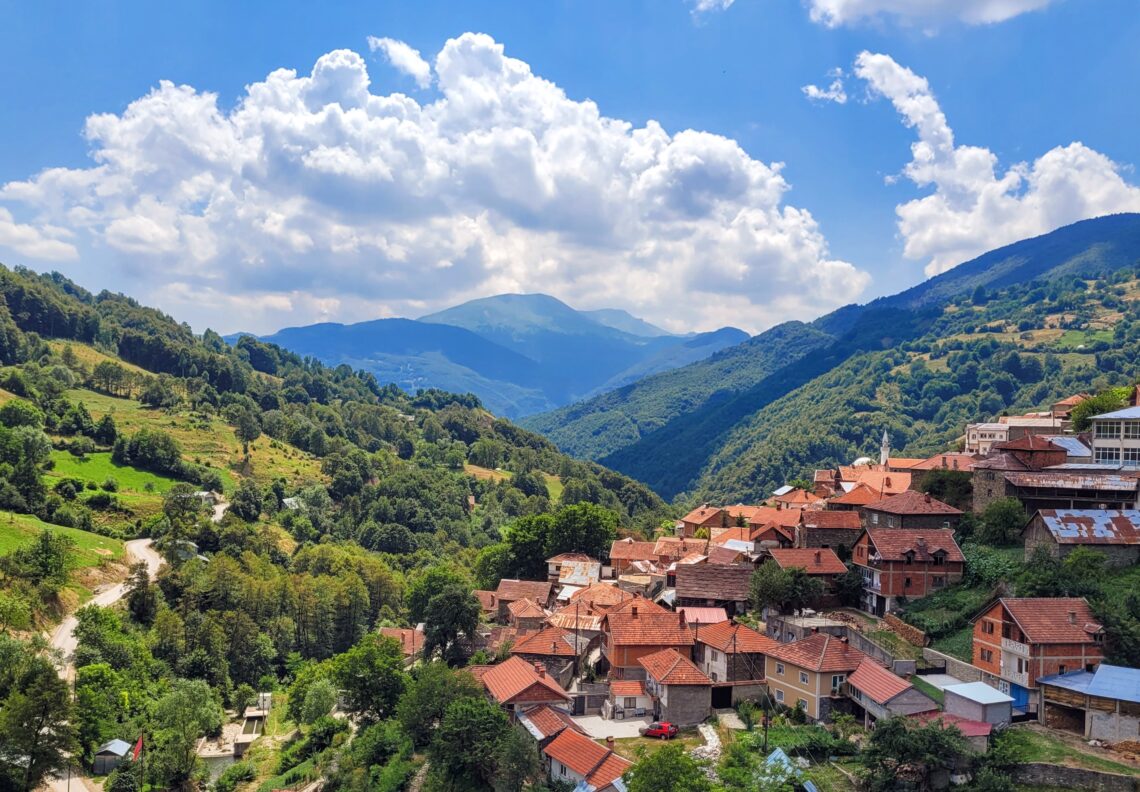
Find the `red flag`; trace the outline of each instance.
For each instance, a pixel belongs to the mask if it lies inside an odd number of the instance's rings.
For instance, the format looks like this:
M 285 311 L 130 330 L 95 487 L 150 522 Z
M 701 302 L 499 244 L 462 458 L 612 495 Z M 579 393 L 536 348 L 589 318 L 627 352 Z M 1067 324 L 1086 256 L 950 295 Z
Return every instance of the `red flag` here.
M 143 748 L 143 737 L 141 733 L 133 749 L 132 754 L 132 760 L 136 762 L 139 758 Z

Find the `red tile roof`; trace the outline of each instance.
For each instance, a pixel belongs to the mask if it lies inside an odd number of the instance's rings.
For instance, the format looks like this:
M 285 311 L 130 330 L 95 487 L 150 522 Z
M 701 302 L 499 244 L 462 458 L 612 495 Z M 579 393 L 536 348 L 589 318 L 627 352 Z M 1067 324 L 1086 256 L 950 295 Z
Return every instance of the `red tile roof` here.
M 581 606 L 590 605 L 596 608 L 608 608 L 633 598 L 633 594 L 624 590 L 617 586 L 610 583 L 594 583 L 573 593 L 570 598 L 570 604 L 577 603 Z
M 613 645 L 666 646 L 691 646 L 693 642 L 693 634 L 682 615 L 661 609 L 655 612 L 646 610 L 643 604 L 639 604 L 620 610 L 614 609 L 607 613 L 604 620 L 604 627 Z
M 610 683 L 610 692 L 613 696 L 618 697 L 647 696 L 644 681 L 638 680 L 615 680 Z
M 848 677 L 847 683 L 875 702 L 884 705 L 890 701 L 913 687 L 913 685 L 872 660 L 868 657 L 862 660 L 854 672 Z M 930 709 L 937 709 L 937 705 L 932 700 Z
M 773 560 L 779 565 L 781 569 L 802 568 L 810 575 L 838 575 L 847 573 L 847 568 L 831 548 L 773 548 L 769 552 Z
M 796 642 L 778 645 L 767 652 L 768 656 L 797 667 L 820 672 L 852 672 L 868 656 L 853 648 L 839 638 L 828 634 L 817 633 L 807 638 Z
M 799 524 L 802 516 L 801 509 L 781 509 L 773 507 L 763 507 L 758 509 L 755 515 L 747 520 L 751 527 L 774 525 L 785 527 L 793 527 Z
M 552 584 L 547 581 L 528 581 L 513 579 L 502 579 L 495 593 L 498 601 L 514 601 L 526 598 L 532 599 L 539 603 L 545 603 L 550 599 Z
M 527 636 L 514 644 L 511 650 L 511 655 L 532 655 L 556 657 L 574 657 L 576 653 L 574 647 L 574 635 L 561 628 L 556 626 L 551 626 Z M 587 642 L 579 638 L 579 647 L 584 649 Z
M 913 553 L 914 559 L 921 562 L 927 561 L 939 550 L 944 552 L 948 562 L 964 562 L 964 557 L 954 538 L 952 529 L 897 529 L 881 528 L 867 528 L 866 532 L 877 553 L 886 561 L 903 561 L 908 552 Z
M 491 611 L 495 610 L 497 606 L 496 595 L 494 591 L 478 590 L 474 590 L 473 594 L 479 601 L 483 611 Z
M 847 492 L 830 499 L 829 503 L 842 505 L 859 506 L 864 506 L 882 499 L 882 492 L 873 489 L 865 484 L 859 484 Z
M 778 642 L 744 625 L 725 621 L 709 625 L 702 625 L 694 631 L 696 641 L 727 653 L 758 654 L 767 654 L 772 649 L 780 645 Z
M 1095 642 L 1094 636 L 1102 627 L 1084 598 L 1003 598 L 999 601 L 1031 643 L 1054 644 L 1083 644 Z
M 638 658 L 638 662 L 646 671 L 648 675 L 659 683 L 665 685 L 679 685 L 683 686 L 700 685 L 711 685 L 711 680 L 690 660 L 674 649 L 670 648 Z
M 727 565 L 707 563 L 698 565 L 678 566 L 676 573 L 676 594 L 677 598 L 739 602 L 748 601 L 750 594 L 750 583 L 753 571 L 752 565 Z
M 805 511 L 803 517 L 803 526 L 808 529 L 816 528 L 821 529 L 840 529 L 859 530 L 863 526 L 858 511 Z
M 551 692 L 567 701 L 571 698 L 559 684 L 549 675 L 540 676 L 533 664 L 513 655 L 505 661 L 480 672 L 479 678 L 490 694 L 502 705 L 511 701 L 517 696 L 536 684 L 546 688 Z
M 640 613 L 671 613 L 671 611 L 644 597 L 639 595 L 635 595 L 630 599 L 625 600 L 610 608 L 606 613 L 614 613 L 627 612 L 636 607 Z
M 648 560 L 657 558 L 654 552 L 655 542 L 638 541 L 631 538 L 626 538 L 613 541 L 609 555 L 611 560 Z
M 582 728 L 571 718 L 569 714 L 547 705 L 540 705 L 531 708 L 522 713 L 520 719 L 524 718 L 542 735 L 542 739 L 549 738 L 568 728 L 583 734 Z
M 700 625 L 714 624 L 728 621 L 728 617 L 724 608 L 714 607 L 699 607 L 687 606 L 677 608 L 677 611 L 685 616 L 685 620 L 691 625 L 702 624 Z
M 395 638 L 400 643 L 404 657 L 411 657 L 414 653 L 422 651 L 424 642 L 424 634 L 422 630 L 407 628 L 381 628 L 380 632 L 383 636 Z
M 912 470 L 923 471 L 941 469 L 957 470 L 967 472 L 971 471 L 979 459 L 974 455 L 963 453 L 947 453 L 935 455 L 917 464 Z
M 743 559 L 744 553 L 740 550 L 730 548 L 721 546 L 717 546 L 710 549 L 707 557 L 707 561 L 712 564 L 734 564 Z
M 604 789 L 624 774 L 633 765 L 610 749 L 571 729 L 565 729 L 543 750 L 545 754 L 586 779 L 587 783 L 596 789 Z
M 820 497 L 799 488 L 797 488 L 774 498 L 776 502 L 783 503 L 791 506 L 795 506 L 809 504 L 822 500 Z
M 724 531 L 711 540 L 710 545 L 710 553 L 714 546 L 721 546 L 731 540 L 735 540 L 748 542 L 753 541 L 753 537 L 755 533 L 755 528 L 745 527 L 734 527 Z
M 720 507 L 704 504 L 692 510 L 681 518 L 681 522 L 692 523 L 698 525 L 705 525 L 707 521 L 719 517 L 723 510 Z
M 706 553 L 709 542 L 705 539 L 678 537 L 660 537 L 655 544 L 654 551 L 655 556 L 667 556 L 675 559 L 679 559 L 691 553 Z
M 887 466 L 888 468 L 911 469 L 923 461 L 923 459 L 919 458 L 889 457 Z
M 891 496 L 865 506 L 866 510 L 897 515 L 940 515 L 955 516 L 962 515 L 961 511 L 924 493 L 909 490 L 900 494 Z
M 543 618 L 547 615 L 545 610 L 532 599 L 524 597 L 524 598 L 508 603 L 508 610 L 512 617 L 517 618 Z
M 1038 435 L 1028 434 L 1019 438 L 993 444 L 992 448 L 1004 451 L 1014 450 L 1027 451 L 1051 451 L 1055 452 L 1064 451 L 1064 448 Z
M 575 630 L 600 631 L 605 610 L 593 607 L 588 604 L 576 605 L 572 603 L 557 610 L 547 618 L 547 623 L 567 630 Z

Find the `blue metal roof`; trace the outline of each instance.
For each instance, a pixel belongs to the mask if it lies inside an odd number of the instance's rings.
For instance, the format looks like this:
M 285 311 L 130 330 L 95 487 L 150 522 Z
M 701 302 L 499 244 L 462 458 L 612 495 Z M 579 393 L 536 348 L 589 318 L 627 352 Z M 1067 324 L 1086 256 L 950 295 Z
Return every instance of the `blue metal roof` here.
M 1129 407 L 1103 414 L 1092 416 L 1092 420 L 1113 419 L 1140 419 L 1140 405 L 1133 407 Z
M 1092 457 L 1092 452 L 1078 437 L 1070 435 L 1050 435 L 1043 438 L 1065 449 L 1068 457 Z
M 1092 696 L 1136 703 L 1140 703 L 1140 669 L 1101 664 L 1095 672 L 1080 671 L 1041 677 L 1038 682 Z

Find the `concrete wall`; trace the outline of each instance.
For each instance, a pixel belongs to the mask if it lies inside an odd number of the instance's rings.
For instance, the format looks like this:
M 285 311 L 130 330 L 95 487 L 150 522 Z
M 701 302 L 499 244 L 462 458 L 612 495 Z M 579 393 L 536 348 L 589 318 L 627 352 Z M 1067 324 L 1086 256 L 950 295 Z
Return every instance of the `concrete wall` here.
M 732 687 L 732 703 L 734 705 L 744 700 L 757 700 L 767 693 L 768 689 L 766 684 L 762 682 L 758 682 L 755 684 L 737 684 Z
M 1121 714 L 1089 710 L 1087 714 L 1089 738 L 1115 742 L 1125 740 L 1140 740 L 1140 718 Z
M 945 662 L 946 673 L 953 676 L 965 682 L 986 681 L 983 671 L 970 664 L 953 657 L 929 648 L 923 648 L 922 653 L 925 660 L 933 662 Z
M 708 718 L 711 708 L 711 687 L 704 685 L 670 685 L 662 698 L 662 706 L 661 719 L 675 723 L 682 727 L 696 725 Z
M 1140 778 L 1094 771 L 1058 765 L 1038 763 L 1029 763 L 1016 766 L 1011 773 L 1012 778 L 1017 783 L 1031 787 L 1053 787 L 1075 789 L 1098 790 L 1105 792 L 1140 792 Z
M 892 669 L 894 673 L 903 676 L 914 674 L 916 670 L 916 661 L 898 658 L 859 632 L 850 629 L 847 636 L 851 646 L 863 652 L 879 662 Z

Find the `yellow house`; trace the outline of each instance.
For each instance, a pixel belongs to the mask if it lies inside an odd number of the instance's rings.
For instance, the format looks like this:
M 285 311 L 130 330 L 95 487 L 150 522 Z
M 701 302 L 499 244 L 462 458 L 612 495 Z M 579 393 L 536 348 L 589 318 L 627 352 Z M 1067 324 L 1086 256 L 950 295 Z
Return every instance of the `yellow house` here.
M 808 638 L 769 649 L 766 654 L 765 674 L 770 696 L 778 703 L 791 708 L 799 707 L 814 721 L 828 720 L 833 700 L 841 698 L 843 685 L 847 678 L 867 655 L 849 646 L 845 639 L 817 632 Z

